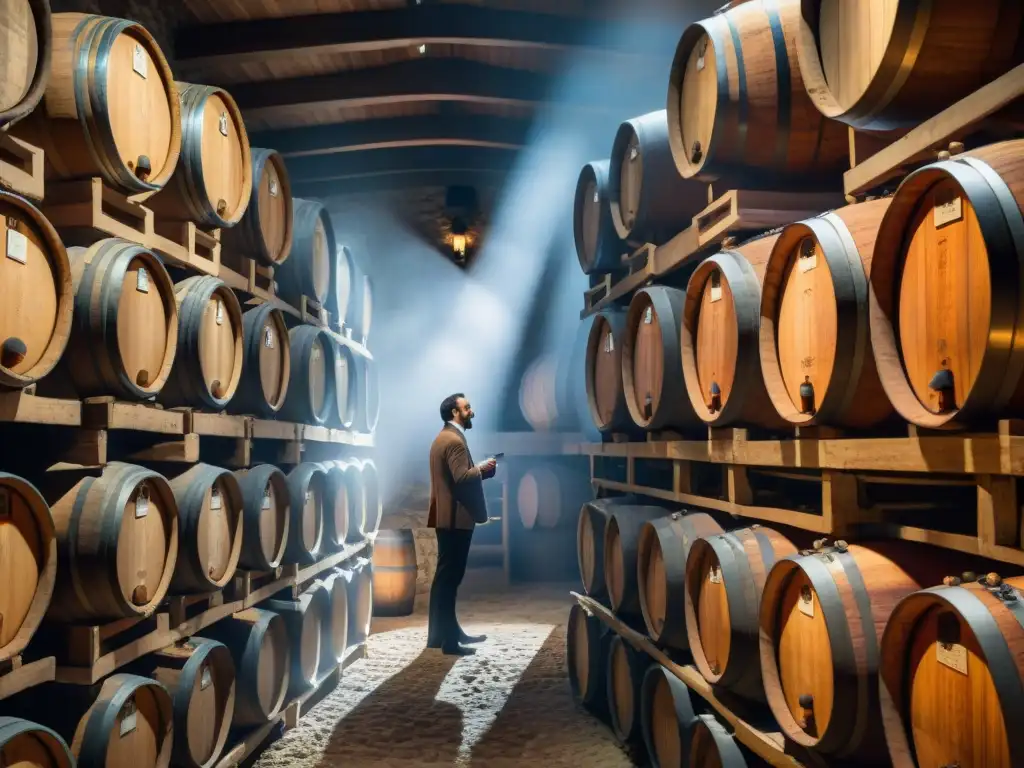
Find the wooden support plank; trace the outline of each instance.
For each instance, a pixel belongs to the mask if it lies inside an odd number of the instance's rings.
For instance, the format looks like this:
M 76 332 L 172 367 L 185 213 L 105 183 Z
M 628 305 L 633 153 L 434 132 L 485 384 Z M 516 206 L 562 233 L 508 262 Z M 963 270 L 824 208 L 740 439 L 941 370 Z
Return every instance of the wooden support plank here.
M 735 504 L 749 506 L 753 504 L 753 493 L 747 473 L 747 467 L 740 465 L 729 465 L 726 469 L 727 492 L 729 501 Z
M 822 473 L 822 505 L 825 530 L 837 536 L 851 535 L 854 525 L 870 521 L 869 517 L 870 513 L 861 509 L 859 503 L 857 479 L 854 475 L 842 472 L 826 471 Z
M 45 190 L 44 157 L 43 150 L 4 132 L 0 132 L 0 186 L 10 190 L 22 196 L 38 202 L 44 198 Z
M 983 547 L 998 546 L 1018 547 L 1021 542 L 1021 516 L 1017 496 L 1017 478 L 1005 476 L 979 475 L 977 487 L 978 494 L 977 513 L 977 535 Z
M 81 402 L 73 400 L 40 397 L 18 390 L 0 392 L 0 422 L 27 423 L 67 426 L 80 426 L 82 422 Z
M 24 664 L 21 655 L 0 664 L 0 700 L 11 697 L 20 692 L 55 679 L 56 669 L 56 657 L 48 657 Z
M 108 462 L 108 433 L 104 430 L 81 429 L 76 431 L 73 436 L 65 445 L 59 455 L 62 462 L 86 467 L 103 466 Z
M 252 419 L 252 437 L 255 439 L 302 440 L 302 425 L 284 421 L 273 421 L 258 419 Z
M 200 455 L 199 434 L 186 434 L 181 438 L 176 440 L 156 443 L 144 449 L 131 453 L 128 458 L 135 461 L 152 462 L 195 463 L 199 461 Z
M 82 421 L 84 426 L 97 429 L 143 431 L 177 435 L 185 434 L 184 426 L 185 422 L 184 415 L 181 411 L 165 410 L 144 404 L 120 402 L 105 397 L 86 399 L 82 405 Z

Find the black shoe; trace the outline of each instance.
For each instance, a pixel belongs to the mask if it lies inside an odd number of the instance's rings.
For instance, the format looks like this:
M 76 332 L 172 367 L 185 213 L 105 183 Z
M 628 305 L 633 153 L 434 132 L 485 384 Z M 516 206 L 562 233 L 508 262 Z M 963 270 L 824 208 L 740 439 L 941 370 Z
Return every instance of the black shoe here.
M 459 645 L 452 646 L 445 646 L 441 648 L 444 655 L 467 656 L 475 655 L 476 651 L 471 648 L 466 648 Z
M 475 636 L 469 635 L 462 631 L 460 634 L 459 642 L 464 645 L 481 643 L 487 640 L 487 635 L 483 634 Z

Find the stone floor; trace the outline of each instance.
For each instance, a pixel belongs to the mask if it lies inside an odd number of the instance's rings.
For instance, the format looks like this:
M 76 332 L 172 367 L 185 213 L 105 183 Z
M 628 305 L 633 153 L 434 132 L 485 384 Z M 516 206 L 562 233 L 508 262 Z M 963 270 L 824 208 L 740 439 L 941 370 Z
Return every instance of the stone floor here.
M 366 658 L 349 669 L 337 690 L 302 718 L 299 725 L 267 749 L 256 764 L 257 768 L 419 768 L 544 766 L 550 768 L 625 768 L 632 764 L 603 724 L 575 708 L 569 692 L 564 663 L 565 628 L 572 584 L 505 588 L 471 572 L 460 600 L 460 620 L 468 632 L 489 634 L 475 656 L 458 660 L 425 648 L 426 596 L 419 596 L 415 615 L 402 619 L 376 619 Z

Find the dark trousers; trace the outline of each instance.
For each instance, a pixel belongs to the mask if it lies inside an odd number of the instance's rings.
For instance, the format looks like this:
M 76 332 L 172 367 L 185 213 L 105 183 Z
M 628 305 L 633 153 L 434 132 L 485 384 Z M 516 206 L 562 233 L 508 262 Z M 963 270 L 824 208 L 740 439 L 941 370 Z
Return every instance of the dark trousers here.
M 428 635 L 428 645 L 437 646 L 453 646 L 459 643 L 460 629 L 456 614 L 456 604 L 457 592 L 465 574 L 470 546 L 473 534 L 473 530 L 445 529 L 435 529 L 438 546 L 438 562 L 430 593 Z

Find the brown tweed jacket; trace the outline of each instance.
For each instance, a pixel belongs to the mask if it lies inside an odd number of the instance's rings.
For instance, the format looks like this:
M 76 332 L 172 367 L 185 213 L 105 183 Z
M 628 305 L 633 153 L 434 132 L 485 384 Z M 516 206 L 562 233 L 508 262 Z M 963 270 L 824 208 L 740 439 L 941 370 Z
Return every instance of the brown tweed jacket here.
M 464 435 L 454 426 L 446 424 L 430 446 L 430 467 L 431 489 L 428 524 L 430 528 L 473 530 L 475 524 L 487 522 L 487 510 L 484 496 L 481 470 L 475 466 Z

